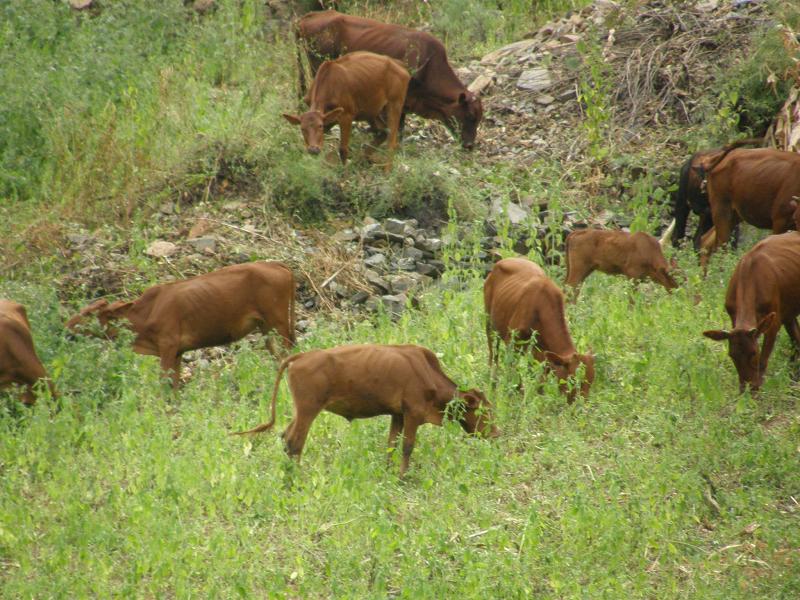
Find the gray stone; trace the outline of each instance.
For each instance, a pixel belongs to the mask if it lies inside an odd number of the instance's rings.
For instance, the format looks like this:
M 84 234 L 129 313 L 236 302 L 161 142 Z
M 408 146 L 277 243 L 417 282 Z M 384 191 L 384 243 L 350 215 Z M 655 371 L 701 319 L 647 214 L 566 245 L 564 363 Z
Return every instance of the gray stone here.
M 439 273 L 435 267 L 427 263 L 423 262 L 417 262 L 416 267 L 416 272 L 424 276 L 433 277 L 437 276 Z
M 372 285 L 382 291 L 388 293 L 391 289 L 389 283 L 384 279 L 376 272 L 370 269 L 365 269 L 364 274 L 367 281 Z
M 424 239 L 417 242 L 416 246 L 420 249 L 427 252 L 435 253 L 441 250 L 443 243 L 441 239 L 435 238 L 427 238 L 429 239 Z
M 159 240 L 150 244 L 145 251 L 146 255 L 158 258 L 171 256 L 177 252 L 177 246 L 173 243 L 161 240 Z
M 384 228 L 386 232 L 400 235 L 404 234 L 407 223 L 405 221 L 397 219 L 389 218 L 384 221 Z
M 376 223 L 369 223 L 361 228 L 361 237 L 368 239 L 375 239 L 377 233 L 381 232 L 380 224 Z
M 212 253 L 216 251 L 216 239 L 212 237 L 200 237 L 186 240 L 186 243 L 193 247 L 194 250 L 199 252 Z
M 496 218 L 502 215 L 507 215 L 509 222 L 513 225 L 519 225 L 525 221 L 530 211 L 517 204 L 510 202 L 506 202 L 500 198 L 494 198 L 490 208 L 490 216 Z
M 497 63 L 501 59 L 512 54 L 517 55 L 521 55 L 526 53 L 533 48 L 537 44 L 537 40 L 533 39 L 526 39 L 508 45 L 494 51 L 484 56 L 480 62 L 484 65 Z
M 476 94 L 480 94 L 489 87 L 492 83 L 494 79 L 494 72 L 488 72 L 488 73 L 480 75 L 473 80 L 468 86 L 468 90 Z
M 517 82 L 517 88 L 533 92 L 542 91 L 551 87 L 552 83 L 548 70 L 543 68 L 534 68 L 523 71 Z
M 374 267 L 383 266 L 387 261 L 386 256 L 380 253 L 376 253 L 369 257 L 364 260 L 364 264 L 370 267 Z
M 359 305 L 364 303 L 371 297 L 368 293 L 364 291 L 358 291 L 350 298 L 350 302 L 355 305 Z
M 418 281 L 409 275 L 397 275 L 389 279 L 393 293 L 400 293 L 405 292 L 417 285 Z
M 406 246 L 403 250 L 403 257 L 412 259 L 417 260 L 421 260 L 424 256 L 424 252 L 412 246 Z
M 406 294 L 399 294 L 395 295 L 387 295 L 381 296 L 381 302 L 387 311 L 394 315 L 400 315 L 405 310 L 407 299 Z
M 302 320 L 297 321 L 295 325 L 296 329 L 301 332 L 305 332 L 309 329 L 310 321 L 305 319 L 300 319 Z
M 545 106 L 552 104 L 556 100 L 553 96 L 546 94 L 541 94 L 535 98 L 535 102 L 540 105 Z
M 170 215 L 174 214 L 175 210 L 175 202 L 166 202 L 160 206 L 159 211 L 163 214 Z
M 414 271 L 416 268 L 416 261 L 412 258 L 401 258 L 397 260 L 397 268 L 404 271 Z

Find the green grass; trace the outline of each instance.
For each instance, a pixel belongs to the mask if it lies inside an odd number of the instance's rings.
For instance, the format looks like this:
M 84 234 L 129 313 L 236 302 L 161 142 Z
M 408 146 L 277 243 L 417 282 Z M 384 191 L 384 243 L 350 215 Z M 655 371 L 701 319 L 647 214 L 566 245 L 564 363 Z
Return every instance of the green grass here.
M 197 371 L 176 399 L 161 388 L 156 360 L 93 340 L 65 341 L 53 296 L 43 287 L 6 284 L 0 290 L 28 302 L 41 355 L 64 393 L 60 412 L 44 401 L 28 412 L 7 399 L 0 423 L 0 576 L 6 597 L 93 596 L 398 597 L 605 597 L 790 598 L 800 592 L 798 505 L 798 388 L 791 378 L 787 339 L 782 333 L 762 394 L 756 398 L 738 395 L 735 373 L 723 347 L 702 338 L 701 330 L 727 323 L 722 310 L 723 285 L 736 257 L 722 256 L 703 282 L 691 256 L 680 257 L 689 281 L 671 296 L 653 285 L 634 286 L 622 279 L 596 275 L 587 281 L 578 304 L 570 308 L 570 325 L 579 349 L 593 348 L 598 357 L 598 376 L 589 401 L 567 406 L 552 380 L 537 392 L 538 366 L 508 356 L 496 381 L 489 378 L 482 324 L 481 278 L 472 271 L 451 273 L 447 289 L 423 297 L 423 310 L 408 313 L 398 322 L 323 323 L 299 344 L 301 350 L 352 342 L 419 343 L 434 349 L 455 381 L 487 390 L 504 436 L 494 441 L 467 438 L 456 424 L 422 429 L 407 478 L 399 481 L 397 464 L 385 467 L 386 418 L 352 422 L 324 413 L 313 425 L 300 466 L 285 457 L 277 434 L 265 434 L 250 442 L 226 434 L 264 420 L 275 369 L 258 339 L 238 343 L 234 355 Z M 284 385 L 279 396 L 279 428 L 289 423 L 291 403 Z M 705 498 L 711 480 L 719 512 Z M 524 397 L 514 390 L 520 376 L 526 383 Z
M 0 395 L 0 597 L 211 597 L 794 598 L 800 595 L 800 484 L 797 364 L 790 362 L 788 338 L 781 332 L 762 393 L 742 396 L 725 347 L 701 337 L 702 330 L 728 325 L 722 298 L 737 255 L 721 253 L 703 280 L 691 253 L 679 254 L 686 284 L 671 295 L 657 287 L 594 274 L 567 315 L 578 348 L 595 350 L 598 374 L 590 400 L 568 406 L 551 379 L 538 391 L 539 366 L 509 355 L 495 380 L 486 366 L 480 271 L 456 269 L 476 262 L 488 200 L 547 200 L 557 235 L 561 212 L 609 209 L 651 232 L 663 218 L 668 174 L 631 175 L 649 160 L 633 153 L 607 156 L 617 174 L 590 172 L 572 164 L 488 164 L 451 146 L 404 143 L 389 177 L 362 158 L 363 133 L 354 136 L 353 163 L 346 168 L 304 155 L 299 134 L 279 114 L 295 108 L 292 48 L 285 37 L 263 28 L 263 1 L 219 0 L 216 13 L 199 19 L 177 0 L 105 2 L 98 16 L 75 15 L 61 2 L 34 0 L 0 5 L 0 269 L 0 294 L 27 305 L 39 354 L 63 395 L 59 402 L 44 400 L 29 411 L 7 394 Z M 87 299 L 59 284 L 63 276 L 105 256 L 61 256 L 57 233 L 74 223 L 97 233 L 132 294 L 160 280 L 164 271 L 141 253 L 149 242 L 178 227 L 150 217 L 168 199 L 189 213 L 197 201 L 221 204 L 228 198 L 245 200 L 252 211 L 325 226 L 329 216 L 393 214 L 447 216 L 449 271 L 442 286 L 421 297 L 421 308 L 394 322 L 385 317 L 329 321 L 321 314 L 298 350 L 361 342 L 414 342 L 433 348 L 457 383 L 487 391 L 504 436 L 492 441 L 469 438 L 454 424 L 422 428 L 406 480 L 398 479 L 398 464 L 386 467 L 387 418 L 352 422 L 325 413 L 314 422 L 300 466 L 285 458 L 277 432 L 246 441 L 226 434 L 265 420 L 276 367 L 255 337 L 205 366 L 193 361 L 191 380 L 175 398 L 163 388 L 156 359 L 134 354 L 125 341 L 67 340 L 63 327 L 68 311 Z M 518 37 L 556 13 L 583 2 L 462 2 L 353 2 L 343 8 L 430 26 L 460 63 Z M 766 114 L 773 95 L 752 92 L 770 69 L 784 65 L 759 58 L 775 50 L 775 36 L 766 36 L 761 51 L 729 72 L 738 95 Z M 279 397 L 279 431 L 291 419 L 291 401 L 284 384 Z M 685 134 L 716 144 L 721 120 Z M 509 226 L 499 224 L 502 249 L 510 254 Z

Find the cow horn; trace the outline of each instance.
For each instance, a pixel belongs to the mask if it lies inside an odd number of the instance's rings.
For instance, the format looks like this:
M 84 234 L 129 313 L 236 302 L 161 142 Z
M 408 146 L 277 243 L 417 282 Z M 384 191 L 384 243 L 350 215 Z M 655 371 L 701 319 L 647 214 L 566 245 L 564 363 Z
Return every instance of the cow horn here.
M 669 226 L 664 232 L 659 240 L 659 243 L 663 251 L 666 246 L 668 240 L 672 234 L 675 228 L 676 223 L 676 219 L 674 217 Z

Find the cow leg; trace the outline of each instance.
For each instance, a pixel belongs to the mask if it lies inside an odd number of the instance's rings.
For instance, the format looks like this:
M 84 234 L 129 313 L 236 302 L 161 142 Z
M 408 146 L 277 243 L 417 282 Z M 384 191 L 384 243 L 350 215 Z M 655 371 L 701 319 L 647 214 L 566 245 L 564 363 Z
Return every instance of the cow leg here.
M 702 240 L 705 234 L 713 227 L 713 223 L 710 211 L 707 211 L 700 214 L 697 229 L 693 238 L 693 247 L 697 252 L 701 249 Z
M 391 169 L 393 158 L 398 142 L 398 134 L 402 112 L 402 102 L 392 103 L 387 106 L 387 124 L 389 129 L 388 146 L 389 157 L 386 167 L 387 171 Z
M 389 450 L 387 453 L 387 461 L 390 466 L 392 462 L 392 451 L 396 446 L 396 441 L 399 434 L 403 429 L 404 418 L 402 414 L 397 415 L 391 415 L 391 422 L 388 440 L 388 446 Z
M 792 358 L 796 360 L 798 357 L 800 349 L 800 326 L 795 318 L 791 318 L 783 324 L 793 343 L 792 354 Z
M 170 376 L 172 383 L 172 388 L 175 390 L 179 388 L 180 384 L 180 375 L 181 355 L 183 354 L 174 349 L 169 349 L 162 352 L 160 358 L 161 367 L 164 374 Z
M 352 124 L 352 119 L 349 115 L 345 115 L 344 118 L 339 121 L 340 131 L 340 144 L 339 153 L 342 164 L 345 164 L 347 160 L 349 151 L 349 146 Z
M 779 324 L 772 327 L 765 332 L 764 337 L 759 364 L 759 370 L 763 375 L 766 371 L 768 361 L 774 346 L 780 326 Z
M 404 417 L 403 444 L 401 465 L 400 472 L 400 477 L 403 477 L 408 468 L 410 458 L 415 444 L 416 436 L 416 432 L 421 422 L 417 417 L 405 413 Z
M 310 427 L 313 421 L 322 410 L 322 405 L 314 401 L 300 401 L 296 398 L 295 407 L 295 417 L 283 435 L 287 454 L 299 461 Z

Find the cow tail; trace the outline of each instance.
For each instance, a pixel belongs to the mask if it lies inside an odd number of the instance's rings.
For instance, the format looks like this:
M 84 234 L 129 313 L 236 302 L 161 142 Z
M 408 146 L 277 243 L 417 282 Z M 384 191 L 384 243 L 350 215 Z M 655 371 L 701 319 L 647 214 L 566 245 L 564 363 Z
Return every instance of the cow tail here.
M 675 221 L 675 228 L 672 235 L 672 245 L 677 246 L 679 241 L 685 237 L 687 222 L 690 210 L 688 198 L 688 190 L 691 167 L 694 156 L 687 160 L 683 165 L 680 172 L 678 188 L 674 195 L 674 207 L 673 214 Z
M 296 21 L 294 27 L 295 48 L 295 52 L 298 71 L 298 101 L 301 105 L 306 92 L 306 81 L 301 52 L 302 40 L 299 25 Z
M 289 307 L 289 340 L 293 346 L 296 344 L 296 339 L 295 318 L 296 320 L 295 306 L 296 286 L 294 276 L 292 273 L 291 287 L 291 291 Z
M 570 239 L 575 232 L 573 231 L 568 234 L 565 240 L 566 270 L 566 277 L 565 281 L 570 281 L 571 264 L 570 255 Z
M 247 435 L 259 433 L 269 430 L 274 426 L 276 419 L 276 400 L 281 380 L 284 372 L 291 363 L 301 355 L 297 354 L 283 360 L 279 367 L 276 377 L 271 402 L 271 414 L 270 421 L 259 425 L 252 429 L 233 433 L 230 435 Z

